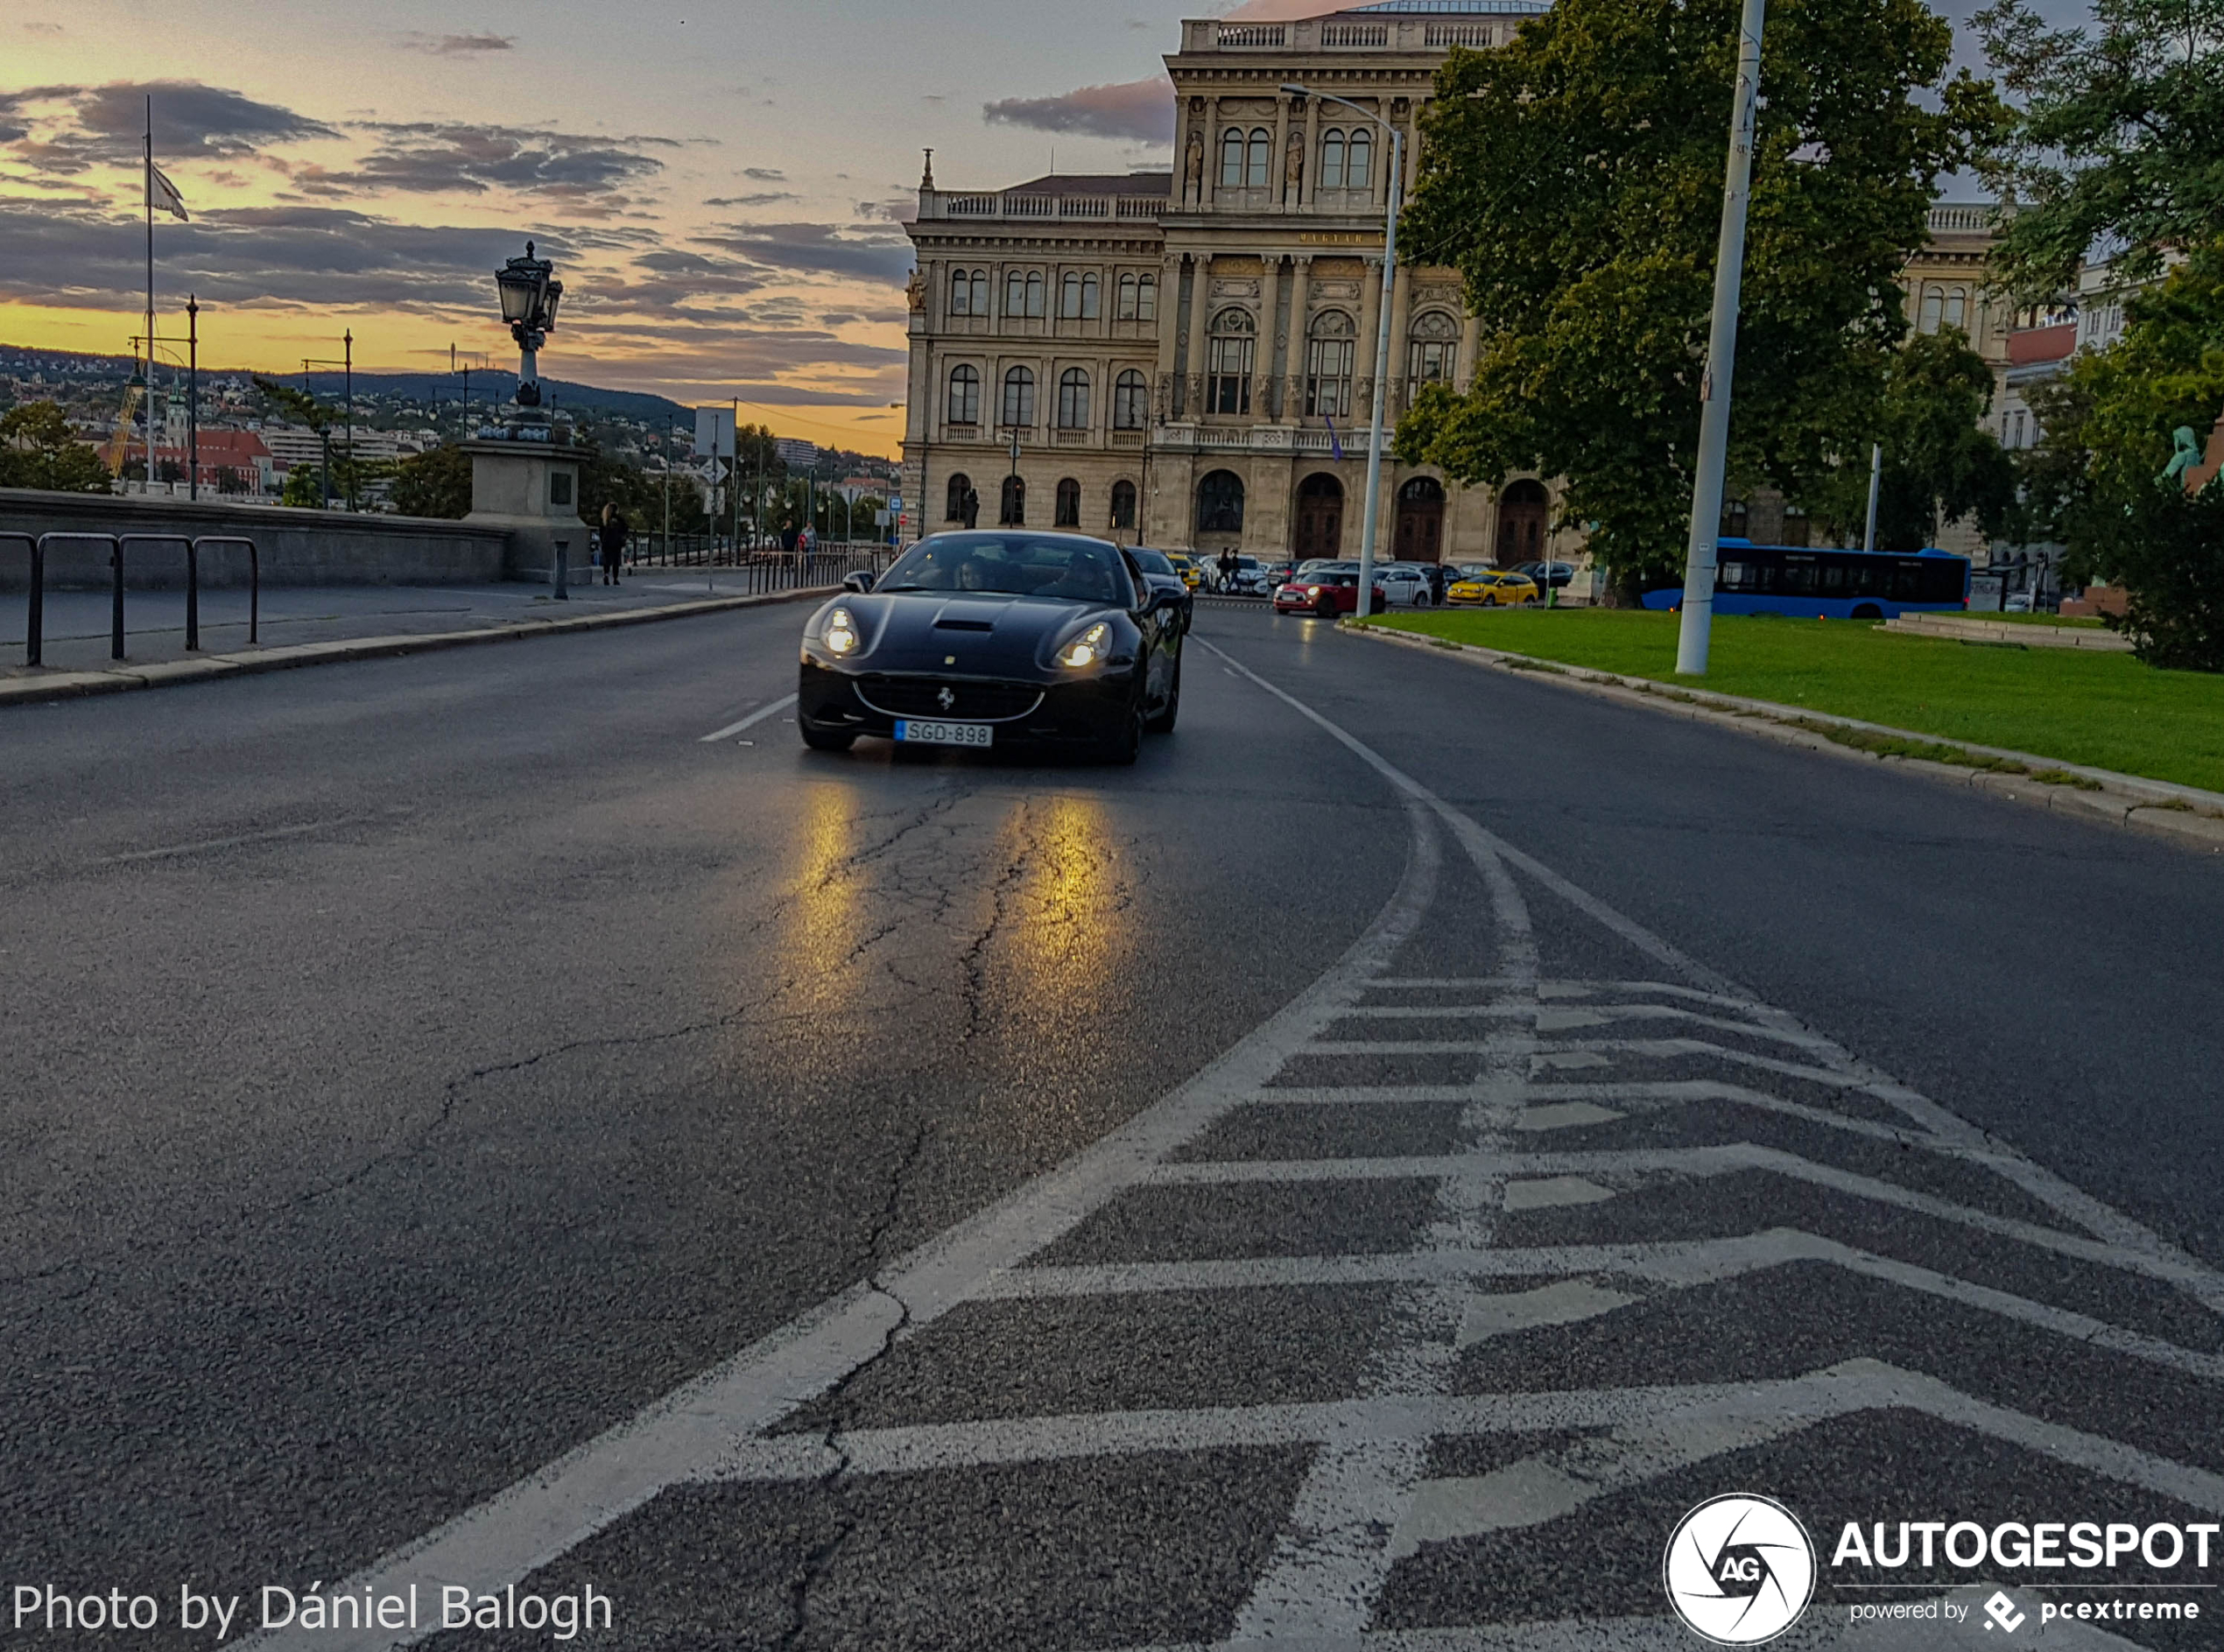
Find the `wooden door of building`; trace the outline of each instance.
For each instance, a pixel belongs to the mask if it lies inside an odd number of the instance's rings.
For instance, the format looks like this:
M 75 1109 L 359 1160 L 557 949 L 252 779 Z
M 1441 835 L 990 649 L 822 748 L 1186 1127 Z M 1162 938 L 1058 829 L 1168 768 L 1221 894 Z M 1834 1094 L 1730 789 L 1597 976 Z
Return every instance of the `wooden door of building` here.
M 1429 477 L 1417 477 L 1406 482 L 1398 493 L 1393 555 L 1402 561 L 1432 562 L 1440 559 L 1442 531 L 1446 502 L 1442 484 Z
M 1342 485 L 1332 475 L 1316 475 L 1306 478 L 1299 489 L 1293 556 L 1299 560 L 1313 558 L 1335 558 L 1340 554 L 1341 516 L 1344 500 Z

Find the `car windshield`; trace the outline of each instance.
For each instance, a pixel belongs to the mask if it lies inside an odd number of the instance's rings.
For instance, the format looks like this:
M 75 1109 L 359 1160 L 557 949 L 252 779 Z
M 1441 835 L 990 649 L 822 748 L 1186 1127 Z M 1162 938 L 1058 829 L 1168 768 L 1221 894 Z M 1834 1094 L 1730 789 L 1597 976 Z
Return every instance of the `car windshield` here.
M 1116 548 L 1080 538 L 998 533 L 946 535 L 921 542 L 897 563 L 875 587 L 876 592 L 917 591 L 997 594 L 1095 603 L 1122 603 L 1130 590 Z
M 1136 547 L 1130 553 L 1140 566 L 1147 573 L 1171 576 L 1175 571 L 1169 559 L 1158 552 Z

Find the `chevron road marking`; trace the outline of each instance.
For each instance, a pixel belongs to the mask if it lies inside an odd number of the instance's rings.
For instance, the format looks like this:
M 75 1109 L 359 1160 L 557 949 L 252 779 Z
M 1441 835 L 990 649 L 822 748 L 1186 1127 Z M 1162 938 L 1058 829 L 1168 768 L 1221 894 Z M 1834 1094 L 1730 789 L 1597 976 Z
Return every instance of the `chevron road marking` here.
M 1394 898 L 1334 968 L 1226 1055 L 1092 1147 L 617 1426 L 339 1585 L 354 1592 L 454 1581 L 483 1592 L 521 1580 L 678 1484 L 799 1482 L 1249 1446 L 1306 1449 L 1309 1463 L 1263 1566 L 1215 1650 L 1602 1652 L 1661 1645 L 1668 1618 L 1561 1621 L 1388 1633 L 1370 1626 L 1397 1563 L 1433 1543 L 1575 1515 L 1601 1497 L 1740 1448 L 1859 1414 L 1911 1410 L 2146 1493 L 2224 1514 L 2224 1477 L 2090 1431 L 2029 1416 L 1928 1375 L 1859 1357 L 1791 1379 L 1473 1395 L 1452 1392 L 1462 1351 L 1495 1338 L 1600 1320 L 1699 1288 L 1794 1264 L 1821 1264 L 2205 1381 L 2224 1380 L 2224 1357 L 1785 1225 L 1724 1238 L 1516 1248 L 1497 1244 L 1506 1210 L 1552 1207 L 1566 1224 L 1651 1184 L 1756 1171 L 2176 1289 L 2192 1313 L 2224 1311 L 2224 1276 L 1694 960 L 1482 827 L 1318 713 L 1200 639 L 1236 675 L 1291 707 L 1373 770 L 1401 799 L 1411 840 L 1406 869 Z M 1309 1402 L 1125 1410 L 773 1433 L 799 1409 L 966 1304 L 1335 1286 L 1389 1287 L 1391 1305 L 1352 1397 Z M 1374 1184 L 1432 1183 L 1431 1217 L 1411 1248 L 1383 1254 L 1045 1265 L 1040 1255 L 1121 1196 L 1138 1192 Z M 1760 1142 L 1551 1152 L 1551 1132 L 1708 1103 L 1829 1128 L 1818 1144 L 1887 1142 L 2012 1186 L 2064 1225 L 2004 1216 Z M 1459 1108 L 1453 1150 L 1381 1157 L 1197 1158 L 1223 1121 L 1272 1121 L 1276 1108 L 1397 1104 L 1439 1102 Z M 1446 834 L 1487 895 L 1497 955 L 1486 976 L 1389 974 L 1419 930 L 1443 876 Z M 1544 976 L 1524 879 L 1659 964 L 1675 981 L 1569 981 Z M 1467 1082 L 1285 1086 L 1297 1060 L 1363 1055 L 1386 1064 L 1431 1052 L 1472 1059 Z M 1443 1437 L 1605 1431 L 1478 1476 L 1431 1476 L 1431 1445 Z M 258 1635 L 255 1646 L 366 1649 L 408 1643 L 408 1632 L 295 1631 Z M 1841 1114 L 1763 1088 L 1773 1079 L 1889 1108 L 1888 1118 Z M 1693 1060 L 1749 1079 L 1632 1077 L 1628 1062 Z M 1780 1643 L 1797 1649 L 1841 1645 L 1843 1627 L 1811 1618 Z M 2077 1625 L 2057 1643 L 2096 1648 L 2130 1644 Z M 1431 1038 L 1433 1023 L 1488 1028 L 1472 1039 Z M 1455 994 L 1467 1002 L 1393 1004 L 1388 995 Z M 1675 1037 L 1608 1037 L 1653 1026 Z M 1864 1628 L 1861 1652 L 1890 1646 Z

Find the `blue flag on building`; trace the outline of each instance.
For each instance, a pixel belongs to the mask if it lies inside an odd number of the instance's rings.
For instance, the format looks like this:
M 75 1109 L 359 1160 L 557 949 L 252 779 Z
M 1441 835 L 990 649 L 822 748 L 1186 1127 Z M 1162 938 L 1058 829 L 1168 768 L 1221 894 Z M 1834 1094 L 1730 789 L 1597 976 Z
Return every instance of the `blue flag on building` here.
M 1324 415 L 1324 421 L 1331 439 L 1333 456 L 1340 462 L 1345 456 L 1339 434 L 1334 423 L 1333 416 Z

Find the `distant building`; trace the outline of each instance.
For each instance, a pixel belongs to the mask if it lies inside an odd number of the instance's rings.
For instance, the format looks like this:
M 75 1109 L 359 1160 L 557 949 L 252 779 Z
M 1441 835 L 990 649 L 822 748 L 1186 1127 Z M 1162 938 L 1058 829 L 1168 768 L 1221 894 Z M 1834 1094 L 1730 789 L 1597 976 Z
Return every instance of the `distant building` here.
M 815 467 L 819 460 L 820 449 L 814 443 L 797 439 L 776 438 L 773 449 L 781 461 L 792 470 L 807 470 Z

